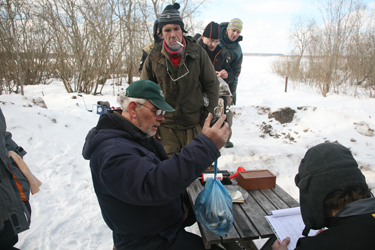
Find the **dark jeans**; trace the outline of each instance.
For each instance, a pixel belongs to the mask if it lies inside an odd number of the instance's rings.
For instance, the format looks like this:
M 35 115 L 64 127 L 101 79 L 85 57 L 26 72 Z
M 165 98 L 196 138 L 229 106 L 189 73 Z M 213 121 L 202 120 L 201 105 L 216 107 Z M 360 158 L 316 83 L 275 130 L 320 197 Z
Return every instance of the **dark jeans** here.
M 135 242 L 135 245 L 130 249 L 147 249 L 170 250 L 205 250 L 202 238 L 199 236 L 186 231 L 185 232 L 185 227 L 193 225 L 196 221 L 195 215 L 187 194 L 185 190 L 183 197 L 183 201 L 185 205 L 188 210 L 188 214 L 186 218 L 177 232 L 175 238 L 174 236 L 173 242 L 169 242 L 167 238 L 160 235 L 155 235 L 147 239 L 142 242 Z M 122 246 L 129 244 L 127 239 L 122 240 L 121 238 L 114 234 L 114 241 L 117 242 L 117 247 L 112 249 L 121 250 L 127 248 Z M 214 250 L 224 250 L 216 245 L 212 245 L 211 249 Z
M 186 190 L 184 193 L 184 202 L 186 206 L 188 209 L 188 215 L 186 219 L 184 221 L 179 231 L 175 240 L 172 244 L 168 249 L 169 250 L 175 250 L 173 249 L 180 250 L 178 249 L 185 250 L 183 249 L 190 250 L 205 250 L 205 249 L 202 238 L 199 236 L 185 231 L 184 228 L 193 225 L 196 221 L 195 213 L 194 212 L 188 196 Z M 216 250 L 224 250 L 216 245 L 213 245 L 212 244 L 211 249 Z
M 11 224 L 9 220 L 8 220 L 4 222 L 5 225 L 3 231 L 0 232 L 0 249 L 3 250 L 11 250 L 18 249 L 13 247 L 18 241 L 18 235 L 14 235 L 14 233 L 12 229 Z
M 200 236 L 187 232 L 183 229 L 179 230 L 179 231 L 175 240 L 172 244 L 168 249 L 169 250 L 205 250 L 205 249 L 202 238 Z M 212 245 L 211 248 L 213 250 L 223 250 L 223 249 L 216 245 Z
M 7 221 L 4 222 L 4 227 L 2 231 L 0 231 L 0 250 L 17 250 L 19 249 L 14 247 L 14 246 L 18 241 L 18 235 L 14 233 L 11 223 L 8 219 Z M 31 207 L 29 201 L 25 201 L 24 203 L 31 214 Z

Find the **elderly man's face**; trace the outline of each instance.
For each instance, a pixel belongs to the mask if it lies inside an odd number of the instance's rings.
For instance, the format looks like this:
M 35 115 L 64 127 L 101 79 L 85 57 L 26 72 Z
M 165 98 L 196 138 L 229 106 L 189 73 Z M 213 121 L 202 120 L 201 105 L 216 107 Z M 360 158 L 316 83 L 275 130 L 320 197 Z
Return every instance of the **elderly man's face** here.
M 181 46 L 177 43 L 177 41 L 181 43 L 182 43 L 183 33 L 181 27 L 177 24 L 167 24 L 162 27 L 162 33 L 164 40 L 169 48 L 176 51 L 177 50 L 179 50 Z
M 138 107 L 137 108 L 138 112 L 137 113 L 137 122 L 136 126 L 139 128 L 149 136 L 151 137 L 155 135 L 157 130 L 160 125 L 161 122 L 164 121 L 164 117 L 162 114 L 158 115 L 156 115 L 156 110 L 157 112 L 158 108 L 152 104 L 149 100 L 145 100 L 147 101 L 142 105 L 137 103 Z
M 231 28 L 233 29 L 228 29 L 227 31 L 229 39 L 232 41 L 236 41 L 240 35 L 241 33 L 241 31 Z

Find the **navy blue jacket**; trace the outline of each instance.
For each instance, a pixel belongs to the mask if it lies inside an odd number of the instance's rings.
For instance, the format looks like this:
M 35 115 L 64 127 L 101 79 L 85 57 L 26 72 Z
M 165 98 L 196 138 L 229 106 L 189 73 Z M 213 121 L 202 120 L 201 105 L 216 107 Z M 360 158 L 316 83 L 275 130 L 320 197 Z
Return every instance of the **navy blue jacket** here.
M 104 220 L 113 232 L 116 249 L 159 249 L 158 242 L 153 242 L 155 238 L 162 237 L 170 243 L 173 242 L 175 236 L 183 221 L 183 215 L 182 194 L 189 185 L 214 161 L 220 156 L 220 152 L 212 141 L 201 132 L 194 140 L 183 148 L 180 153 L 175 154 L 169 160 L 162 145 L 155 138 L 146 138 L 143 133 L 123 117 L 114 113 L 117 111 L 109 111 L 100 117 L 98 124 L 88 133 L 83 150 L 83 157 L 90 161 L 90 165 L 94 187 L 101 209 Z

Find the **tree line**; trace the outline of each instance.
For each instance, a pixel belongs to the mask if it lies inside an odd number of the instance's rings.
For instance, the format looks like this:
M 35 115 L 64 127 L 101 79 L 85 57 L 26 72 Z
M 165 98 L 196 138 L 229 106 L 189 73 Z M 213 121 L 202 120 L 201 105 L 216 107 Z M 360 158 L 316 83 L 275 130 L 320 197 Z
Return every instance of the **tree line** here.
M 153 40 L 152 30 L 154 22 L 168 4 L 175 3 L 165 0 L 0 0 L 0 94 L 14 92 L 23 94 L 23 85 L 47 84 L 54 78 L 62 81 L 68 93 L 79 92 L 95 94 L 100 94 L 106 81 L 112 78 L 117 80 L 118 85 L 122 84 L 122 79 L 127 79 L 128 84 L 132 82 L 134 76 L 138 76 L 138 69 L 142 48 Z M 207 0 L 180 0 L 180 12 L 185 24 L 185 29 L 192 34 L 200 27 L 201 23 L 195 21 L 200 9 Z
M 356 0 L 323 0 L 316 2 L 319 9 L 320 16 L 311 18 L 305 17 L 299 17 L 294 20 L 293 30 L 290 34 L 290 41 L 293 46 L 293 51 L 281 60 L 272 62 L 272 71 L 282 76 L 287 77 L 293 81 L 317 87 L 324 97 L 330 92 L 339 93 L 349 92 L 354 89 L 354 95 L 363 94 L 369 97 L 374 97 L 375 91 L 375 9 L 369 9 L 362 1 Z

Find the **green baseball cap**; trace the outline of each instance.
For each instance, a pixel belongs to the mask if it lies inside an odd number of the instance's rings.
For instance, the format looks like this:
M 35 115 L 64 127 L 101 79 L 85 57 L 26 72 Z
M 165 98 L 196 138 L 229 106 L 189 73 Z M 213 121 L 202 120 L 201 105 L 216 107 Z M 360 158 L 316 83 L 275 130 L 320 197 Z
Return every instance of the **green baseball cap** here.
M 145 99 L 149 100 L 153 104 L 160 109 L 167 111 L 175 111 L 165 100 L 163 92 L 161 88 L 155 83 L 149 80 L 144 79 L 146 80 L 139 80 L 132 83 L 127 87 L 126 92 L 126 96 L 129 97 Z

